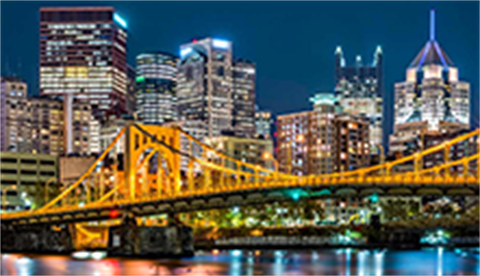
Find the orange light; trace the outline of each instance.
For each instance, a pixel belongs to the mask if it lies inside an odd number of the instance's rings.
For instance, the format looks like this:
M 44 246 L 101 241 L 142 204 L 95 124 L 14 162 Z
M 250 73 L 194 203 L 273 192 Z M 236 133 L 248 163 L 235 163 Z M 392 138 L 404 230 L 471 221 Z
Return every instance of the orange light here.
M 263 153 L 262 157 L 264 160 L 268 160 L 272 157 L 270 153 L 271 152 L 267 152 L 267 151 Z
M 261 253 L 261 251 L 260 250 L 256 250 L 254 253 L 255 256 L 259 256 Z
M 219 250 L 218 249 L 214 249 L 213 251 L 212 249 L 212 254 L 217 255 L 219 254 Z

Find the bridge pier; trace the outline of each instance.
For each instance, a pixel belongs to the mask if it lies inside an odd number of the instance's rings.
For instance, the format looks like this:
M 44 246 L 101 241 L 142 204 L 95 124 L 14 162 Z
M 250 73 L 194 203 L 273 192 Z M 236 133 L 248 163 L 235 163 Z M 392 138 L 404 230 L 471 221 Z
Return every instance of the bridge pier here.
M 66 224 L 61 227 L 43 224 L 35 225 L 15 225 L 2 224 L 1 235 L 2 233 L 1 246 L 2 252 L 12 252 L 47 253 L 71 253 L 74 249 L 71 234 Z
M 137 225 L 136 220 L 132 213 L 128 213 L 124 218 L 121 225 L 110 227 L 109 232 L 109 237 L 107 251 L 109 256 L 140 256 L 163 257 L 185 257 L 194 255 L 193 240 L 193 232 L 191 227 L 175 224 L 170 224 L 166 226 L 141 226 Z

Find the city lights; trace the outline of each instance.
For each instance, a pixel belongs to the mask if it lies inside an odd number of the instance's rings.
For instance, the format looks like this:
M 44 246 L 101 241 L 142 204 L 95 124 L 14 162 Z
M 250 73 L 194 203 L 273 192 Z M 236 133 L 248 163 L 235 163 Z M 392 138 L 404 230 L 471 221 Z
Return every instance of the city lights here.
M 375 2 L 375 10 L 358 5 L 356 12 L 364 17 L 349 16 L 350 3 L 336 9 L 319 2 L 301 4 L 297 10 L 273 5 L 267 9 L 277 16 L 265 16 L 257 7 L 217 9 L 216 4 L 179 6 L 175 3 L 141 3 L 104 6 L 41 6 L 37 21 L 26 21 L 21 33 L 11 18 L 35 18 L 32 9 L 13 3 L 1 10 L 4 17 L 5 74 L 1 79 L 1 199 L 2 271 L 19 275 L 75 273 L 80 266 L 87 274 L 205 274 L 248 275 L 269 273 L 276 275 L 302 274 L 383 275 L 392 271 L 398 274 L 478 274 L 478 258 L 470 258 L 478 252 L 480 139 L 475 98 L 479 79 L 468 80 L 476 70 L 475 49 L 479 34 L 471 23 L 472 15 L 478 17 L 478 3 L 445 4 L 451 12 L 437 15 L 409 3 L 395 3 L 403 9 L 392 9 Z M 403 43 L 386 43 L 400 39 L 398 31 L 358 33 L 376 24 L 413 31 L 402 34 Z M 279 19 L 291 17 L 287 30 Z M 435 33 L 438 26 L 446 26 L 440 38 Z M 315 16 L 307 8 L 332 16 Z M 380 23 L 371 11 L 385 15 Z M 310 36 L 321 25 L 322 36 Z M 267 32 L 271 25 L 284 32 Z M 340 41 L 321 41 L 333 36 Z M 424 33 L 423 40 L 412 32 Z M 460 21 L 451 14 L 463 14 Z M 373 41 L 357 41 L 363 36 Z M 448 31 L 459 30 L 454 36 Z
M 121 16 L 116 13 L 114 13 L 113 16 L 114 21 L 121 25 L 123 28 L 127 28 L 127 23 Z

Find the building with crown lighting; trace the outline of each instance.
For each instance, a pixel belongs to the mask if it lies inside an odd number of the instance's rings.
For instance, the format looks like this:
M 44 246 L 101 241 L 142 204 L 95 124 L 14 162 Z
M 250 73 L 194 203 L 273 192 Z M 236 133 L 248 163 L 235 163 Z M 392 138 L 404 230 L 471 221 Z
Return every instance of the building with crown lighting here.
M 40 9 L 40 95 L 57 97 L 68 95 L 87 102 L 93 106 L 95 117 L 101 121 L 105 121 L 111 113 L 122 114 L 126 112 L 127 77 L 127 65 L 126 61 L 127 49 L 127 22 L 117 13 L 113 7 L 46 7 Z
M 206 38 L 199 40 L 194 40 L 190 43 L 185 44 L 180 47 L 180 60 L 178 66 L 178 79 L 177 93 L 179 120 L 201 120 L 206 124 L 208 137 L 218 136 L 224 131 L 228 131 L 232 129 L 232 111 L 233 107 L 232 94 L 233 87 L 232 72 L 232 43 L 229 41 L 211 38 Z
M 342 112 L 363 117 L 366 119 L 370 127 L 369 134 L 370 145 L 373 153 L 378 153 L 378 145 L 382 143 L 383 130 L 382 126 L 383 102 L 383 53 L 380 46 L 377 47 L 374 54 L 373 63 L 363 63 L 361 56 L 356 56 L 354 65 L 347 65 L 342 48 L 338 46 L 335 52 L 335 96 L 338 100 L 339 105 L 342 109 Z
M 390 137 L 390 152 L 402 152 L 415 151 L 423 146 L 414 142 L 420 136 L 430 132 L 453 132 L 469 128 L 470 112 L 469 108 L 470 100 L 470 83 L 459 80 L 459 71 L 436 40 L 435 35 L 435 14 L 432 9 L 430 17 L 430 38 L 406 70 L 406 81 L 395 84 L 394 132 Z

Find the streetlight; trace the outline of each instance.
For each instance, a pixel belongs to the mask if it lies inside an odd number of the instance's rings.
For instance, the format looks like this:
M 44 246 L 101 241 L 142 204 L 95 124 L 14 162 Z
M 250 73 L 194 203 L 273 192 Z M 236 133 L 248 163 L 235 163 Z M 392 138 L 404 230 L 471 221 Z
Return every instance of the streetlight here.
M 6 209 L 7 199 L 7 190 L 16 191 L 16 185 L 12 187 L 8 187 L 2 190 L 2 208 L 4 215 L 7 211 Z
M 278 172 L 278 162 L 273 156 L 270 152 L 266 151 L 262 154 L 262 159 L 266 161 L 271 160 L 272 160 L 272 161 L 274 165 L 274 169 L 277 174 Z

